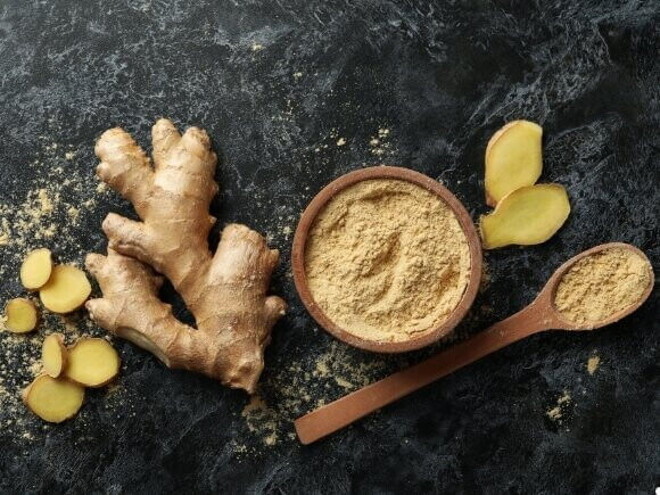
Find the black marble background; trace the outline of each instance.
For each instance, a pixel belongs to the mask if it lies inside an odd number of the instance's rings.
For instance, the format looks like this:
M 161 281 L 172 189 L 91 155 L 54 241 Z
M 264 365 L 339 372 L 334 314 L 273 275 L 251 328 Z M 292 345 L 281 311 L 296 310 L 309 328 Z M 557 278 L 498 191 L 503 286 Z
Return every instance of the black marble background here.
M 489 136 L 506 121 L 524 117 L 544 125 L 544 180 L 566 185 L 574 208 L 568 223 L 551 241 L 539 247 L 505 249 L 485 255 L 491 279 L 457 336 L 464 337 L 528 304 L 557 265 L 584 249 L 606 241 L 628 241 L 645 250 L 657 268 L 660 258 L 658 238 L 660 143 L 660 6 L 657 1 L 325 1 L 33 1 L 15 0 L 0 3 L 0 202 L 18 207 L 54 166 L 63 166 L 86 187 L 70 192 L 72 202 L 95 196 L 93 141 L 106 128 L 122 124 L 147 146 L 149 127 L 158 116 L 171 116 L 180 126 L 199 125 L 208 130 L 222 159 L 218 175 L 222 190 L 212 212 L 223 222 L 240 220 L 265 233 L 284 255 L 273 288 L 291 303 L 290 313 L 278 324 L 268 351 L 263 393 L 275 407 L 281 395 L 270 377 L 296 362 L 308 367 L 334 343 L 303 311 L 289 275 L 290 234 L 303 207 L 324 184 L 346 171 L 382 162 L 410 167 L 445 182 L 475 217 L 487 211 L 483 199 L 483 153 Z M 285 420 L 276 445 L 267 445 L 240 414 L 248 398 L 199 376 L 166 370 L 154 357 L 125 342 L 116 342 L 125 364 L 120 381 L 127 405 L 109 411 L 105 392 L 91 392 L 79 417 L 60 426 L 47 426 L 20 410 L 29 435 L 18 435 L 8 411 L 0 411 L 0 490 L 4 493 L 538 493 L 651 494 L 660 483 L 660 425 L 658 292 L 638 313 L 611 327 L 590 333 L 550 333 L 534 336 L 445 379 L 316 445 L 301 448 L 289 435 L 293 426 Z M 47 243 L 63 258 L 80 262 L 84 252 L 105 249 L 99 223 L 110 210 L 132 215 L 129 205 L 111 193 L 82 211 L 80 225 L 68 227 Z M 7 268 L 0 283 L 2 302 L 21 291 L 14 277 L 19 252 L 11 246 L 0 246 L 0 263 Z M 428 353 L 385 357 L 344 349 L 353 362 L 380 362 L 391 371 Z M 565 390 L 573 397 L 560 424 L 546 416 Z M 308 383 L 314 394 L 310 403 L 340 397 L 342 389 Z M 598 354 L 603 363 L 592 377 L 585 371 L 588 357 Z M 381 147 L 368 144 L 381 128 L 390 130 Z M 61 158 L 66 149 L 76 151 L 71 160 Z

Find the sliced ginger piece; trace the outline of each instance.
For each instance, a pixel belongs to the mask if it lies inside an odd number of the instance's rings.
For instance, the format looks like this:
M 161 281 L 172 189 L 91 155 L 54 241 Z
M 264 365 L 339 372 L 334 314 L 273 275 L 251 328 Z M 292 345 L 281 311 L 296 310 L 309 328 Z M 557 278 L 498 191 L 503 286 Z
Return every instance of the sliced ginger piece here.
M 565 222 L 570 212 L 570 206 L 567 193 L 563 186 L 556 184 L 539 184 L 518 189 L 503 198 L 492 213 L 481 217 L 480 226 L 484 249 L 492 249 L 512 245 L 533 245 L 543 243 L 553 236 Z
M 485 179 L 486 203 L 494 208 L 504 196 L 517 189 L 535 184 L 541 174 L 542 168 L 542 128 L 537 124 L 523 120 L 517 120 L 507 124 L 493 135 L 487 145 L 485 157 Z
M 26 333 L 35 329 L 38 322 L 38 313 L 34 304 L 31 300 L 24 298 L 16 298 L 8 301 L 5 310 L 5 325 L 8 330 L 15 333 Z
M 100 387 L 107 384 L 118 374 L 120 365 L 120 359 L 117 352 L 110 343 L 103 339 L 97 338 L 80 338 L 68 351 L 68 363 L 65 374 L 68 378 L 77 383 L 89 387 Z
M 91 293 L 91 286 L 83 270 L 71 265 L 57 265 L 53 267 L 51 276 L 46 285 L 41 288 L 40 293 L 40 297 L 44 306 L 51 311 L 57 313 L 68 313 L 74 311 L 83 305 Z
M 68 353 L 64 343 L 63 335 L 59 333 L 53 333 L 45 338 L 42 348 L 42 361 L 44 372 L 53 378 L 59 377 L 66 366 L 68 357 Z
M 41 374 L 23 391 L 23 398 L 24 402 L 29 409 L 43 420 L 54 423 L 59 423 L 71 418 L 78 412 L 82 405 L 84 398 L 84 387 L 70 381 L 63 379 L 54 378 L 46 374 Z
M 53 267 L 51 253 L 49 249 L 45 248 L 41 248 L 31 251 L 25 258 L 20 269 L 20 279 L 23 286 L 29 290 L 37 290 L 47 283 L 51 275 Z

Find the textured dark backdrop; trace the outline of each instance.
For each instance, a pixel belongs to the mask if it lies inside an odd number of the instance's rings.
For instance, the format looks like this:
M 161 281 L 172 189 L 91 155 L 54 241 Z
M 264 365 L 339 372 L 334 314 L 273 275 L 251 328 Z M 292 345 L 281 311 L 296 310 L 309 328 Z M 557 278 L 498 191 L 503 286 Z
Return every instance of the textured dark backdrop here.
M 545 127 L 543 180 L 567 185 L 574 210 L 567 224 L 551 241 L 539 247 L 505 249 L 485 255 L 491 278 L 456 337 L 462 338 L 528 304 L 556 266 L 581 250 L 606 241 L 627 241 L 643 248 L 658 268 L 660 73 L 660 9 L 657 1 L 324 1 L 33 1 L 15 0 L 0 5 L 0 230 L 9 236 L 0 248 L 2 301 L 22 293 L 16 278 L 17 265 L 26 248 L 48 244 L 63 260 L 80 262 L 85 252 L 106 247 L 98 225 L 109 210 L 133 215 L 127 204 L 110 192 L 96 191 L 94 140 L 107 127 L 122 124 L 147 146 L 149 126 L 157 116 L 167 115 L 183 126 L 198 124 L 208 130 L 223 161 L 217 174 L 222 187 L 213 212 L 223 222 L 240 220 L 265 233 L 284 256 L 273 287 L 291 303 L 290 312 L 275 329 L 260 393 L 268 406 L 247 408 L 247 397 L 192 374 L 168 371 L 150 355 L 121 340 L 116 343 L 125 364 L 114 389 L 91 392 L 79 417 L 61 426 L 44 425 L 15 402 L 16 391 L 31 378 L 25 359 L 36 356 L 43 334 L 22 339 L 0 333 L 0 384 L 5 392 L 0 417 L 0 491 L 7 493 L 182 493 L 203 492 L 310 493 L 652 493 L 660 481 L 659 325 L 657 291 L 638 313 L 609 328 L 581 334 L 549 333 L 532 337 L 447 378 L 317 445 L 302 448 L 291 436 L 291 419 L 365 381 L 419 359 L 431 350 L 407 356 L 383 357 L 345 348 L 316 328 L 296 297 L 289 270 L 290 233 L 307 201 L 329 180 L 361 166 L 388 163 L 410 167 L 445 182 L 475 217 L 486 211 L 483 200 L 483 154 L 488 137 L 508 119 L 533 119 Z M 99 332 L 81 320 L 65 328 L 61 319 L 48 316 L 44 330 Z M 553 420 L 547 414 L 565 393 L 572 398 L 560 404 L 561 418 Z M 596 355 L 602 363 L 594 375 L 587 374 L 586 361 Z M 38 196 L 43 188 L 53 210 Z

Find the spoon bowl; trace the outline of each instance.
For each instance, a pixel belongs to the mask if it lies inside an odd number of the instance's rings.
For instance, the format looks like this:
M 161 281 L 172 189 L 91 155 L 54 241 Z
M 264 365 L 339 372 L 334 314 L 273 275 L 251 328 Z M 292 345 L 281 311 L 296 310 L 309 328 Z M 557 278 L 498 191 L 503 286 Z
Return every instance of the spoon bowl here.
M 586 331 L 600 328 L 616 322 L 636 311 L 649 298 L 654 286 L 654 276 L 651 263 L 647 256 L 638 248 L 629 244 L 617 242 L 612 242 L 599 245 L 584 251 L 566 261 L 556 270 L 533 302 L 523 310 L 537 316 L 537 331 L 552 329 L 574 331 Z M 558 311 L 554 303 L 556 292 L 560 282 L 567 271 L 579 261 L 592 255 L 613 248 L 625 249 L 633 252 L 646 262 L 650 276 L 650 282 L 638 301 L 605 319 L 594 322 L 577 323 L 566 318 Z

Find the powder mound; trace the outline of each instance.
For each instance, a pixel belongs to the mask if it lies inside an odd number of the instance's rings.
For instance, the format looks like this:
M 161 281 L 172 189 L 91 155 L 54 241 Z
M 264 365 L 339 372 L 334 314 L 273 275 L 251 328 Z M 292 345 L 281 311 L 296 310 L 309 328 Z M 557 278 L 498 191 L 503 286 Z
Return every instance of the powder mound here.
M 558 286 L 554 300 L 555 307 L 567 319 L 576 323 L 598 323 L 611 317 L 639 301 L 651 282 L 651 268 L 646 260 L 638 254 L 626 248 L 609 248 L 586 257 L 575 263 L 563 276 Z
M 305 271 L 312 296 L 327 317 L 348 332 L 363 339 L 382 342 L 400 342 L 424 334 L 446 321 L 461 299 L 469 281 L 470 261 L 468 241 L 454 212 L 436 194 L 407 181 L 388 179 L 365 180 L 345 189 L 331 199 L 317 217 L 309 233 L 305 255 Z

